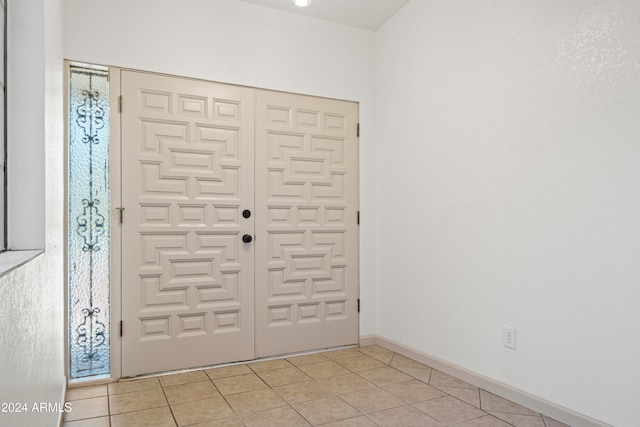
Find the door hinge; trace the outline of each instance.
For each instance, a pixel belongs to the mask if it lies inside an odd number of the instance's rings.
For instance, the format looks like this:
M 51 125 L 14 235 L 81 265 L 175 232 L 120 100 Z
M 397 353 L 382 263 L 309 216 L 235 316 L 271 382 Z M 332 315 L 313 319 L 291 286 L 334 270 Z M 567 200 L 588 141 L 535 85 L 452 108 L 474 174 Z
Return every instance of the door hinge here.
M 357 211 L 357 225 L 360 225 L 360 211 Z
M 123 322 L 121 319 L 120 324 L 120 337 L 124 336 L 123 335 Z
M 357 137 L 360 137 L 360 123 L 358 123 L 357 126 Z
M 121 94 L 119 97 L 119 102 L 118 100 L 119 106 L 119 112 L 122 113 L 123 109 L 123 98 Z
M 123 211 L 126 209 L 123 207 L 119 207 L 115 209 L 119 212 L 119 223 L 122 224 L 123 222 Z
M 357 311 L 359 314 L 360 310 L 360 299 L 357 299 Z

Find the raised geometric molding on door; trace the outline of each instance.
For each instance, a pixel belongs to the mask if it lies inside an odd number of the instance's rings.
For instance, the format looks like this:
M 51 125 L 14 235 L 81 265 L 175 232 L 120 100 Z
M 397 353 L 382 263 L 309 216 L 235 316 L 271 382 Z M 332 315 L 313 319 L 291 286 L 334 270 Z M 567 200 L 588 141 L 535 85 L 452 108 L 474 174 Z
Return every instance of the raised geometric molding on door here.
M 254 224 L 240 216 L 243 209 L 254 210 L 253 110 L 254 93 L 252 89 L 137 72 L 122 71 L 123 112 L 122 131 L 123 206 L 131 213 L 122 225 L 123 239 L 123 321 L 129 326 L 123 336 L 123 376 L 251 359 L 255 356 L 254 343 L 253 246 L 243 244 L 241 238 L 244 233 L 254 234 Z
M 122 225 L 123 245 L 123 274 L 122 307 L 125 330 L 122 339 L 123 376 L 252 359 L 265 356 L 358 343 L 357 299 L 358 295 L 358 144 L 356 133 L 358 106 L 351 102 L 280 93 L 139 72 L 122 71 L 122 137 L 123 203 L 129 215 Z
M 354 103 L 266 91 L 257 91 L 256 118 L 257 209 L 262 210 L 257 212 L 256 273 L 266 272 L 267 280 L 256 280 L 257 356 L 264 356 L 357 343 L 358 339 L 357 304 L 358 280 L 358 231 L 355 223 L 358 203 L 357 142 L 356 133 L 357 107 Z

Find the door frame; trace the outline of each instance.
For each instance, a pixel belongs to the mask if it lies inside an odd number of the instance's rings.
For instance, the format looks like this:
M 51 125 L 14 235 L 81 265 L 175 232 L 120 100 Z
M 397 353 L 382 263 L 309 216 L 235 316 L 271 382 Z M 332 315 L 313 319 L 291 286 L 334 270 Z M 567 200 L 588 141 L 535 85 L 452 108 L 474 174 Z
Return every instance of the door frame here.
M 121 200 L 121 178 L 120 151 L 121 139 L 119 101 L 120 91 L 120 68 L 66 59 L 63 62 L 64 77 L 63 84 L 64 91 L 63 124 L 65 142 L 63 155 L 64 207 L 64 219 L 63 223 L 64 237 L 63 245 L 64 273 L 64 355 L 67 384 L 75 383 L 85 385 L 108 383 L 121 378 L 121 341 L 120 334 L 121 310 L 121 236 L 118 211 L 114 208 L 120 206 L 112 202 Z M 109 305 L 110 317 L 109 321 L 110 371 L 108 376 L 92 376 L 73 380 L 69 378 L 69 369 L 71 358 L 69 350 L 69 293 L 68 289 L 69 279 L 68 263 L 69 259 L 69 212 L 68 199 L 69 169 L 68 165 L 69 155 L 69 97 L 70 71 L 72 66 L 76 66 L 88 68 L 96 67 L 108 70 L 110 119 L 109 128 L 110 135 L 109 144 L 109 185 L 111 205 L 110 218 L 110 225 L 111 233 L 110 237 L 109 288 Z
M 122 191 L 121 145 L 122 141 L 120 101 L 121 89 L 121 67 L 109 67 L 110 110 L 111 114 L 110 131 L 110 172 L 111 210 L 111 259 L 110 266 L 111 278 L 110 282 L 111 334 L 111 378 L 115 380 L 122 378 L 122 338 L 121 334 L 122 316 L 122 230 L 119 214 L 126 215 L 126 211 L 121 213 L 115 208 L 121 207 Z
M 85 383 L 101 383 L 115 381 L 122 378 L 122 339 L 121 335 L 122 313 L 122 229 L 120 223 L 120 213 L 118 209 L 122 200 L 122 179 L 121 148 L 122 140 L 120 102 L 121 90 L 121 71 L 126 70 L 137 72 L 147 72 L 155 74 L 210 82 L 235 86 L 244 86 L 236 84 L 196 78 L 187 76 L 179 76 L 165 73 L 134 69 L 125 67 L 104 66 L 109 71 L 110 137 L 110 153 L 109 177 L 111 206 L 110 285 L 110 372 L 109 378 L 79 380 Z M 358 221 L 357 236 L 357 255 L 355 259 L 357 272 L 356 296 L 359 301 L 360 294 L 360 230 Z M 357 191 L 358 195 L 357 208 L 359 214 L 360 202 L 360 140 L 359 136 L 355 140 L 358 160 L 356 170 Z M 65 88 L 68 88 L 68 78 L 69 70 L 72 65 L 93 65 L 80 61 L 64 60 L 65 74 Z M 67 249 L 68 230 L 67 207 L 65 202 L 65 266 L 68 262 Z M 248 86 L 254 89 L 269 90 L 286 93 L 329 99 L 338 99 L 316 95 L 302 94 L 273 89 Z M 68 351 L 68 336 L 65 340 L 66 361 L 68 366 L 70 358 Z M 65 165 L 65 200 L 67 200 L 66 190 L 68 183 L 67 169 Z M 65 107 L 65 135 L 67 135 L 68 119 Z M 359 310 L 356 319 L 358 332 L 360 330 L 360 317 Z M 65 315 L 65 335 L 68 328 L 68 316 Z M 68 90 L 65 89 L 65 105 L 68 105 Z M 358 123 L 360 112 L 360 101 L 349 101 L 358 104 Z M 68 157 L 68 144 L 65 144 L 65 162 Z M 67 272 L 65 267 L 65 283 L 68 283 Z M 68 311 L 68 302 L 65 297 L 65 306 Z M 122 213 L 126 217 L 127 211 Z

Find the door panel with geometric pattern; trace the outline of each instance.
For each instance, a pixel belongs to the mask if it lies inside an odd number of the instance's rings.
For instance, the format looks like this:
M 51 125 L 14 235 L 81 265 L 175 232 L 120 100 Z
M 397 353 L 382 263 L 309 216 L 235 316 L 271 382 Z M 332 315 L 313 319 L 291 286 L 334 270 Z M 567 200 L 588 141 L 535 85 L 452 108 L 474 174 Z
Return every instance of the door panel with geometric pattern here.
M 358 149 L 357 132 L 358 114 L 357 103 L 263 90 L 256 90 L 256 232 L 256 348 L 259 357 L 358 343 L 358 231 L 357 220 L 358 198 Z
M 125 325 L 122 340 L 122 376 L 128 376 L 237 361 L 289 353 L 358 343 L 358 228 L 357 224 L 358 190 L 357 103 L 289 94 L 141 72 L 122 71 L 122 203 L 125 219 L 122 225 L 122 317 Z M 244 235 L 253 237 L 252 242 L 243 242 Z
M 122 169 L 124 220 L 122 225 L 123 241 L 123 274 L 122 289 L 124 332 L 122 340 L 123 376 L 129 376 L 254 358 L 254 250 L 252 244 L 243 243 L 242 235 L 254 235 L 254 220 L 242 217 L 243 209 L 254 211 L 254 93 L 253 89 L 123 70 L 121 84 L 123 105 L 122 122 Z

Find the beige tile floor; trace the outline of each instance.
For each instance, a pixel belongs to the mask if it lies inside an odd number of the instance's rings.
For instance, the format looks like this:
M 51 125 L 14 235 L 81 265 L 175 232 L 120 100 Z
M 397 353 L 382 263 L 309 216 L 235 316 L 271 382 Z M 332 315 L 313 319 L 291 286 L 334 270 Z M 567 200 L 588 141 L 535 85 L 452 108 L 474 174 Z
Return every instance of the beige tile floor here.
M 561 427 L 566 425 L 384 348 L 375 345 L 369 346 L 195 371 L 101 385 L 69 389 L 67 397 L 74 409 L 65 415 L 64 427 L 72 427 L 257 426 L 292 427 L 299 426 L 392 426 L 525 427 Z

